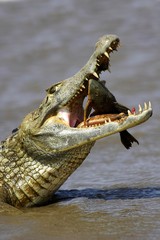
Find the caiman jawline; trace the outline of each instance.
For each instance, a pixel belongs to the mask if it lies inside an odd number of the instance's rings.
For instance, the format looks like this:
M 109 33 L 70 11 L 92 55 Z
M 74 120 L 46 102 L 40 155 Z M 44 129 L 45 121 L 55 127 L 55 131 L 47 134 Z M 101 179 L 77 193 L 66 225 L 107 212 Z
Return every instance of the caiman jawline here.
M 110 44 L 105 50 L 105 51 L 96 57 L 96 59 L 95 68 L 93 72 L 88 73 L 84 76 L 84 80 L 82 84 L 78 90 L 75 94 L 75 95 L 71 97 L 65 107 L 64 107 L 58 111 L 57 116 L 67 125 L 71 127 L 76 127 L 80 124 L 82 124 L 83 126 L 84 115 L 76 116 L 76 114 L 70 111 L 70 109 L 73 104 L 75 105 L 75 101 L 79 101 L 79 99 L 83 94 L 83 101 L 86 96 L 87 96 L 88 88 L 88 82 L 90 79 L 94 79 L 98 81 L 100 80 L 100 75 L 102 71 L 106 71 L 107 69 L 110 73 L 110 53 L 114 52 L 112 51 L 117 51 L 120 46 L 120 42 L 119 38 L 115 38 Z M 83 109 L 83 107 L 81 104 L 80 108 Z M 107 121 L 106 119 L 105 122 Z
M 91 117 L 88 118 L 86 122 L 87 123 L 83 122 L 78 125 L 78 128 L 98 127 L 99 126 L 113 122 L 121 123 L 125 121 L 125 120 L 131 116 L 132 117 L 137 116 L 143 113 L 143 112 L 148 110 L 152 108 L 151 104 L 150 100 L 147 106 L 147 104 L 145 101 L 143 109 L 139 103 L 139 110 L 138 112 L 134 111 L 133 114 L 129 109 L 128 111 L 128 115 L 124 114 L 126 113 L 114 114 L 106 114 L 98 115 Z
M 76 114 L 77 108 L 80 108 L 80 111 L 83 112 L 83 101 L 88 94 L 88 88 L 89 80 L 93 79 L 100 82 L 100 76 L 101 72 L 108 70 L 110 73 L 110 55 L 113 51 L 117 51 L 118 47 L 120 47 L 120 42 L 119 38 L 115 35 L 108 35 L 100 38 L 96 44 L 94 52 L 87 63 L 78 73 L 74 75 L 75 79 L 81 79 L 80 83 L 78 87 L 72 88 L 72 93 L 66 97 L 60 100 L 58 107 L 56 111 L 54 106 L 47 111 L 42 120 L 40 125 L 42 125 L 46 122 L 50 122 L 53 120 L 52 116 L 57 116 L 65 124 L 71 127 L 76 127 L 83 121 L 84 117 L 84 113 Z M 52 95 L 52 94 L 60 89 L 62 83 L 58 83 L 47 90 L 47 93 Z M 68 79 L 64 81 L 69 82 L 72 86 L 72 79 Z M 65 91 L 68 91 L 70 86 L 68 85 Z M 78 106 L 75 106 L 75 102 L 77 103 L 79 102 Z M 46 98 L 46 102 L 49 100 Z M 75 112 L 73 111 L 75 108 Z
M 94 128 L 102 125 L 112 123 L 110 122 L 115 122 L 120 123 L 124 122 L 127 118 L 137 116 L 141 114 L 145 111 L 152 108 L 150 100 L 148 104 L 145 102 L 143 107 L 139 104 L 138 108 L 139 108 L 137 112 L 135 111 L 132 113 L 129 109 L 128 111 L 128 115 L 124 114 L 126 113 L 114 114 L 106 114 L 98 115 L 87 118 L 86 123 L 83 121 L 78 124 L 78 122 L 77 124 L 78 119 L 72 117 L 71 113 L 67 110 L 64 109 L 59 112 L 58 115 L 61 120 L 63 120 L 68 127 L 86 128 L 90 127 L 94 127 Z
M 75 95 L 71 97 L 72 98 L 68 101 L 67 105 L 71 103 L 76 98 L 84 91 L 85 91 L 88 86 L 88 80 L 90 79 L 94 79 L 98 81 L 100 79 L 100 75 L 102 71 L 107 71 L 107 69 L 110 73 L 110 53 L 115 52 L 113 51 L 118 51 L 118 49 L 120 46 L 120 42 L 119 38 L 117 38 L 112 41 L 111 41 L 110 45 L 106 48 L 104 52 L 98 55 L 95 60 L 97 62 L 93 63 L 94 67 L 94 68 L 91 72 L 89 69 L 86 73 L 84 77 L 83 83 L 82 84 L 78 90 L 75 94 Z M 97 44 L 99 43 L 98 41 Z
M 86 98 L 88 94 L 88 90 L 89 80 L 92 79 L 97 80 L 95 81 L 100 81 L 100 75 L 102 71 L 106 71 L 107 69 L 110 73 L 109 65 L 110 67 L 110 53 L 117 50 L 120 45 L 120 41 L 118 37 L 116 37 L 111 42 L 104 51 L 97 55 L 94 59 L 92 66 L 89 65 L 90 67 L 84 76 L 83 79 L 82 83 L 79 88 L 75 93 L 69 100 L 68 98 L 68 102 L 57 111 L 56 116 L 60 121 L 60 122 L 68 127 L 74 128 L 95 127 L 112 122 L 122 122 L 126 120 L 129 116 L 134 115 L 138 116 L 137 115 L 150 108 L 151 108 L 151 103 L 149 102 L 148 107 L 146 103 L 145 103 L 143 109 L 140 104 L 138 113 L 134 112 L 128 111 L 128 114 L 122 113 L 124 112 L 117 114 L 103 114 L 95 116 L 87 116 L 87 118 L 85 122 L 83 103 L 84 99 Z M 49 120 L 51 124 L 52 120 L 52 115 L 50 115 L 47 119 L 47 123 Z M 97 43 L 96 48 L 98 48 L 98 45 L 103 43 L 101 38 Z M 105 44 L 108 44 L 106 40 Z M 53 116 L 54 117 L 55 116 L 55 112 Z
M 88 116 L 85 123 L 84 119 L 84 115 L 83 102 L 85 98 L 88 94 L 88 83 L 90 79 L 95 79 L 96 81 L 100 81 L 100 75 L 102 71 L 106 71 L 107 69 L 110 73 L 109 65 L 110 67 L 110 53 L 117 50 L 120 45 L 120 41 L 119 38 L 115 38 L 110 44 L 105 50 L 105 51 L 97 56 L 95 60 L 96 61 L 94 65 L 94 71 L 89 73 L 90 72 L 86 72 L 86 74 L 82 83 L 82 84 L 73 96 L 68 100 L 67 104 L 57 111 L 57 116 L 63 124 L 64 124 L 68 127 L 74 128 L 76 127 L 80 128 L 89 127 L 95 127 L 112 122 L 122 122 L 126 120 L 130 115 L 137 115 L 142 113 L 142 109 L 144 111 L 152 107 L 150 101 L 147 107 L 147 105 L 145 102 L 143 109 L 140 104 L 138 113 L 134 112 L 128 111 L 128 114 L 123 113 L 117 114 L 105 114 L 94 116 Z M 51 117 L 50 121 L 52 121 L 52 117 L 50 116 Z

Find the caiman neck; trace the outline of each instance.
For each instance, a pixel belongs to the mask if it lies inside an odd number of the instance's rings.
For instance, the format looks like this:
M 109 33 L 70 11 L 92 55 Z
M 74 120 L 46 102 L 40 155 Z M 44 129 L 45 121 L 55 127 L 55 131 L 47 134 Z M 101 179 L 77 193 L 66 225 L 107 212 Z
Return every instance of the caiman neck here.
M 22 141 L 21 142 L 17 133 L 13 138 L 12 136 L 5 141 L 2 146 L 3 150 L 2 159 L 3 165 L 0 174 L 4 172 L 6 173 L 0 178 L 3 179 L 3 192 L 4 200 L 13 205 L 17 207 L 31 207 L 31 206 L 44 204 L 48 202 L 52 199 L 54 193 L 81 164 L 89 153 L 93 143 L 89 143 L 85 145 L 62 153 L 56 154 L 48 154 L 42 158 L 41 152 L 35 157 L 35 151 L 26 151 L 25 147 Z

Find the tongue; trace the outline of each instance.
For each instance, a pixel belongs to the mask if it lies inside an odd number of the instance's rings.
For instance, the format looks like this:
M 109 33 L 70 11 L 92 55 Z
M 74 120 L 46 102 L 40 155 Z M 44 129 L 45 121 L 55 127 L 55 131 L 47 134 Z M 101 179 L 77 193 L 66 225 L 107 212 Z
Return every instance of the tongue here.
M 80 120 L 79 120 L 76 114 L 69 112 L 69 110 L 67 109 L 61 109 L 58 113 L 59 118 L 64 120 L 68 126 L 73 127 L 74 127 L 82 121 Z
M 70 125 L 70 112 L 66 109 L 62 109 L 58 112 L 58 116 L 59 118 L 64 120 L 67 124 L 68 125 Z

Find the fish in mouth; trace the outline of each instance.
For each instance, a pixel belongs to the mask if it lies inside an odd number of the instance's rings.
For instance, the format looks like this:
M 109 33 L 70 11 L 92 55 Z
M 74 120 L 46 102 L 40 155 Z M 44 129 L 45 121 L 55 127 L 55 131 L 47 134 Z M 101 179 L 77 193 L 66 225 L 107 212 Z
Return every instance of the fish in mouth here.
M 151 102 L 147 106 L 146 102 L 143 109 L 139 104 L 139 110 L 137 114 L 135 108 L 131 110 L 127 107 L 117 102 L 116 98 L 114 96 L 108 89 L 105 85 L 106 81 L 100 80 L 100 76 L 101 72 L 108 70 L 110 73 L 110 54 L 115 51 L 117 51 L 120 44 L 119 38 L 115 35 L 107 35 L 107 40 L 105 35 L 98 42 L 94 53 L 89 60 L 85 67 L 80 70 L 74 77 L 63 81 L 48 89 L 47 92 L 50 94 L 55 93 L 55 88 L 60 88 L 60 92 L 64 88 L 63 92 L 67 92 L 67 88 L 70 88 L 71 92 L 70 93 L 71 96 L 67 102 L 62 104 L 62 106 L 58 109 L 56 117 L 58 117 L 66 125 L 71 128 L 97 128 L 105 124 L 108 124 L 112 122 L 116 122 L 119 123 L 124 121 L 130 116 L 137 116 L 142 113 L 143 110 L 151 109 Z M 140 143 L 126 130 L 120 132 L 120 138 L 123 145 L 128 149 L 129 149 L 135 141 L 138 145 Z M 79 88 L 74 92 L 72 89 L 75 83 L 79 78 L 81 81 L 79 84 Z M 108 47 L 104 47 L 106 41 Z M 87 98 L 87 99 L 85 104 L 83 100 Z M 95 53 L 100 52 L 99 55 Z M 100 48 L 102 50 L 97 50 Z M 68 99 L 68 96 L 65 98 Z
M 78 126 L 80 127 L 99 126 L 102 124 L 113 121 L 118 121 L 129 114 L 135 114 L 135 109 L 132 109 L 132 112 L 128 107 L 121 105 L 123 104 L 118 103 L 114 95 L 109 91 L 105 85 L 105 81 L 98 82 L 94 80 L 89 80 L 88 95 L 88 100 L 85 108 L 84 115 L 84 122 L 83 122 Z M 132 143 L 136 142 L 138 145 L 139 143 L 127 130 L 123 130 L 125 131 L 120 132 L 120 138 L 123 145 L 128 149 L 132 147 Z M 93 108 L 94 112 L 90 115 L 90 114 Z M 87 116 L 91 116 L 88 119 Z

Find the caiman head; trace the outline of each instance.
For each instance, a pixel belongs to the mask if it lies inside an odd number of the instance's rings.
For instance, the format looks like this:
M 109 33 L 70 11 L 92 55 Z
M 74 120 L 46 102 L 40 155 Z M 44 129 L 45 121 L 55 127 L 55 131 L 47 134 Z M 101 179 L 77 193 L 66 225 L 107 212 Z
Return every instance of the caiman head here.
M 111 108 L 107 108 L 107 111 L 105 107 L 103 112 L 103 103 L 104 91 L 101 93 L 102 84 L 99 77 L 101 72 L 104 71 L 109 70 L 110 60 L 110 54 L 118 49 L 120 42 L 119 38 L 115 35 L 106 35 L 100 38 L 95 47 L 95 51 L 85 66 L 76 74 L 72 77 L 58 83 L 47 89 L 47 94 L 39 108 L 26 116 L 21 125 L 19 132 L 24 141 L 24 144 L 29 145 L 30 148 L 38 149 L 41 151 L 53 153 L 69 150 L 97 140 L 106 136 L 120 132 L 133 127 L 142 123 L 149 119 L 152 114 L 151 104 L 144 104 L 144 108 L 139 105 L 139 112 L 133 111 L 122 112 L 115 112 L 113 111 L 109 112 Z M 93 87 L 91 97 L 89 90 L 89 81 L 96 82 L 96 86 L 99 95 L 97 99 L 95 90 L 95 100 L 94 97 L 94 89 Z M 91 113 L 96 105 L 96 110 L 101 109 L 100 114 L 92 116 Z M 90 108 L 84 104 L 86 98 L 93 103 Z M 109 98 L 106 94 L 104 104 L 110 104 L 107 100 Z M 99 103 L 101 106 L 97 107 Z

